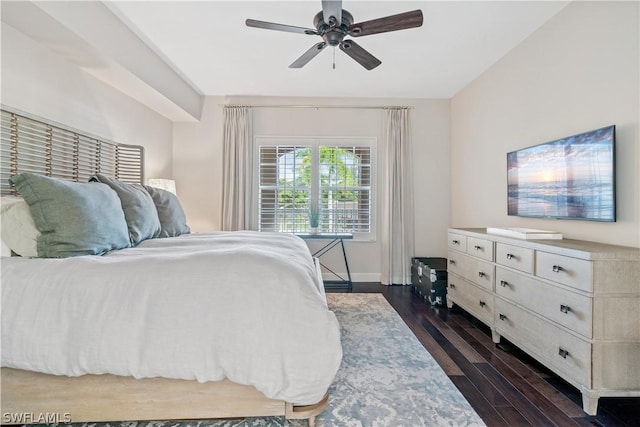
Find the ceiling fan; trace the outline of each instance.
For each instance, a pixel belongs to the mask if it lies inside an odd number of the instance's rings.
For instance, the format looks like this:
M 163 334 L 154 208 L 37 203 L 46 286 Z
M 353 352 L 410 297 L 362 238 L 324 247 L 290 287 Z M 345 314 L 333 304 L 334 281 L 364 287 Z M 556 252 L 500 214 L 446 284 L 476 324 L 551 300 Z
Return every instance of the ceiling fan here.
M 324 40 L 313 46 L 288 67 L 293 68 L 301 68 L 328 46 L 337 46 L 349 56 L 368 70 L 372 69 L 380 65 L 381 61 L 350 39 L 343 39 L 347 36 L 357 37 L 418 27 L 423 25 L 423 15 L 421 10 L 416 10 L 358 23 L 353 23 L 353 16 L 347 11 L 342 8 L 342 0 L 322 0 L 322 10 L 315 15 L 313 22 L 316 29 L 307 28 L 248 19 L 246 21 L 247 26 L 257 28 L 282 31 L 321 36 Z

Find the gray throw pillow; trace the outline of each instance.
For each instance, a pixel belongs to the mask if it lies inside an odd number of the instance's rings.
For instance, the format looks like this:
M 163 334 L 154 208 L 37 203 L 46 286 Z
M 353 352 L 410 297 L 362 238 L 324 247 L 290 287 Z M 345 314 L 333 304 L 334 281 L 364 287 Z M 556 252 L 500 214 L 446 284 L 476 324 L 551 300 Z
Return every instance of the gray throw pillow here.
M 128 227 L 131 245 L 134 246 L 146 239 L 159 237 L 161 229 L 160 223 L 155 205 L 150 195 L 142 185 L 138 184 L 129 184 L 107 176 L 102 174 L 96 174 L 89 180 L 92 182 L 99 182 L 107 185 L 115 191 L 120 199 Z
M 125 218 L 117 194 L 106 185 L 72 182 L 30 173 L 23 173 L 9 179 L 29 206 L 35 224 L 41 234 L 37 239 L 37 251 L 39 257 L 54 258 L 62 258 L 81 255 L 99 255 L 115 249 L 125 248 L 130 246 Z
M 190 234 L 190 229 L 186 223 L 186 216 L 182 207 L 177 197 L 171 192 L 161 189 L 145 185 L 146 189 L 151 196 L 155 204 L 161 225 L 160 237 L 175 237 L 184 234 Z

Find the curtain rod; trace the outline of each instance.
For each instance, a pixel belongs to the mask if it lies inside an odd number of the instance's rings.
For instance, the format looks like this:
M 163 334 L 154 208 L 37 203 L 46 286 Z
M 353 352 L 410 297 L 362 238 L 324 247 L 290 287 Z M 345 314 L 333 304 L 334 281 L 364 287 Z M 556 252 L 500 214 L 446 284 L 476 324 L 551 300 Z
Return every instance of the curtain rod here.
M 408 106 L 369 106 L 347 105 L 239 105 L 219 104 L 219 106 L 228 107 L 237 107 L 260 108 L 295 108 L 330 109 L 334 108 L 339 109 L 411 109 L 414 107 Z

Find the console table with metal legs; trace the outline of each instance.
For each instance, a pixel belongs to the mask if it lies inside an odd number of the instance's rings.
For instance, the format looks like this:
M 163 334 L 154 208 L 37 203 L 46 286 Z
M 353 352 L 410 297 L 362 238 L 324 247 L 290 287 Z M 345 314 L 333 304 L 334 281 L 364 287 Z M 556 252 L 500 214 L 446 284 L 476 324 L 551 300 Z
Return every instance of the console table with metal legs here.
M 346 289 L 350 291 L 352 290 L 353 283 L 351 277 L 346 250 L 345 251 L 344 240 L 349 240 L 353 239 L 353 235 L 349 234 L 296 234 L 304 240 L 325 240 L 329 241 L 319 249 L 312 253 L 312 256 L 317 257 L 322 267 L 340 280 L 324 280 L 324 285 L 326 289 Z M 321 257 L 334 248 L 339 246 L 341 249 L 347 276 L 346 278 L 331 269 L 321 262 Z

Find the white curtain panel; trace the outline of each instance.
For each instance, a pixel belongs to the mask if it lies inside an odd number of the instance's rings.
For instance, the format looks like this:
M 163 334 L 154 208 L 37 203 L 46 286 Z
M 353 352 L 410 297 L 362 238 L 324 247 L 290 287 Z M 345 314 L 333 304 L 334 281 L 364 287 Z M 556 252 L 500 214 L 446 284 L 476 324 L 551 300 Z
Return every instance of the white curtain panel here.
M 381 277 L 381 282 L 386 285 L 411 283 L 410 270 L 410 264 L 414 251 L 413 179 L 412 165 L 411 130 L 408 108 L 390 108 L 385 110 L 384 127 L 384 139 L 381 152 L 382 164 L 382 191 L 380 229 L 382 254 Z
M 251 230 L 257 229 L 255 220 L 254 157 L 252 122 L 252 112 L 250 107 L 240 106 L 225 106 L 223 117 L 224 124 L 223 145 L 223 184 L 221 222 L 221 230 L 226 231 Z

